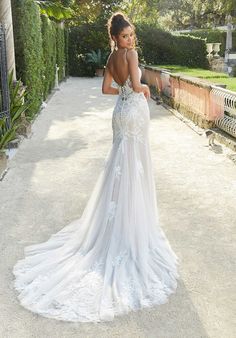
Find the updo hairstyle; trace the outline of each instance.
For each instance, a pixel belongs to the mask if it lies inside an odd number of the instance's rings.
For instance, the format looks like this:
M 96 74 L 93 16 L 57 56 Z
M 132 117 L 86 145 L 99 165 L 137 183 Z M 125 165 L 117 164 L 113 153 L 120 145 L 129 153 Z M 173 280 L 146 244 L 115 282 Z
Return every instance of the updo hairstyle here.
M 133 47 L 135 47 L 136 41 L 135 27 L 134 26 L 129 20 L 127 16 L 121 12 L 115 12 L 110 18 L 107 23 L 107 26 L 110 43 L 111 49 L 113 50 L 115 46 L 115 42 L 112 38 L 112 36 L 114 36 L 118 37 L 118 36 L 123 29 L 129 26 L 131 27 L 134 33 L 134 43 Z

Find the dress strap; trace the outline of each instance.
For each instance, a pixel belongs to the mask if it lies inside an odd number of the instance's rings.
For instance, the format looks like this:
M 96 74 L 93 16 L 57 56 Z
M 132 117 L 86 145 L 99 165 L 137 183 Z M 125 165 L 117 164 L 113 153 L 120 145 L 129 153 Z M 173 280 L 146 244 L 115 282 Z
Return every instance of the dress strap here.
M 126 62 L 128 62 L 127 59 L 127 50 L 129 49 L 125 48 L 125 56 Z

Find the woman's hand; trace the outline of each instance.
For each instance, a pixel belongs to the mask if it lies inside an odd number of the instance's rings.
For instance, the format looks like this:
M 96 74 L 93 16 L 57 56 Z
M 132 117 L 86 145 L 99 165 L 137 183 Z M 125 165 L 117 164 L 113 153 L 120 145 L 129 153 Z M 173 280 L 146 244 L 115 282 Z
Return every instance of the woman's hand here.
M 145 97 L 147 98 L 145 99 L 149 99 L 150 97 L 150 90 L 148 86 L 144 84 L 142 86 L 142 92 L 143 92 Z

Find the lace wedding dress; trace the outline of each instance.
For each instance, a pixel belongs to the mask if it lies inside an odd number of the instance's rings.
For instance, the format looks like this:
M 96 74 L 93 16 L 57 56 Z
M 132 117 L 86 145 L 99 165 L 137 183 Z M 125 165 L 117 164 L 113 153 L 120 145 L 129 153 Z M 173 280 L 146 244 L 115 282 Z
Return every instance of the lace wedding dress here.
M 171 293 L 174 293 L 177 286 L 179 259 L 173 251 L 159 224 L 149 145 L 148 133 L 150 116 L 147 101 L 143 93 L 137 93 L 133 91 L 129 77 L 124 85 L 119 87 L 120 94 L 117 100 L 112 119 L 113 135 L 113 145 L 106 162 L 104 169 L 100 175 L 81 218 L 73 221 L 51 237 L 46 242 L 25 247 L 25 258 L 17 262 L 13 269 L 15 277 L 14 284 L 15 289 L 19 292 L 18 297 L 22 305 L 26 308 L 45 317 L 68 321 L 95 322 L 111 320 L 117 315 L 125 314 L 130 311 L 165 303 Z

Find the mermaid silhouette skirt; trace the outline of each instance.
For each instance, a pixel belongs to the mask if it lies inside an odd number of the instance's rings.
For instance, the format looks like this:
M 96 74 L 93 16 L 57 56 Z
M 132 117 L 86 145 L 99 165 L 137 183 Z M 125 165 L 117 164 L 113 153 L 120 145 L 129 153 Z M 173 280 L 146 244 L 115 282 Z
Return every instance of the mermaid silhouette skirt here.
M 48 241 L 26 247 L 24 259 L 18 261 L 12 270 L 15 276 L 14 286 L 18 293 L 18 298 L 22 306 L 43 316 L 65 321 L 94 322 L 113 320 L 114 316 L 167 302 L 169 295 L 175 292 L 179 275 L 177 269 L 180 260 L 173 251 L 159 224 L 159 222 L 148 135 L 150 117 L 148 104 L 143 94 L 134 92 L 127 81 L 121 88 L 113 113 L 112 121 L 113 135 L 113 145 L 108 155 L 107 160 L 81 217 L 73 221 L 58 232 L 50 237 Z

